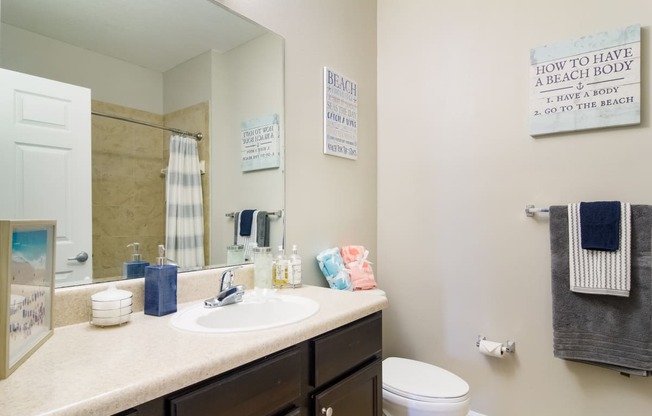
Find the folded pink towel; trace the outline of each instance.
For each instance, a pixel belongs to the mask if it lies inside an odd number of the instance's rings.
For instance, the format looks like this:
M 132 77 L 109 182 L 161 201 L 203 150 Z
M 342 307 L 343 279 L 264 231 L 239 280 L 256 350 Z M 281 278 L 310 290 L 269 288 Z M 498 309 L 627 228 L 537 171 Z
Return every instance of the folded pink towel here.
M 371 264 L 367 259 L 368 253 L 364 246 L 349 245 L 341 247 L 341 253 L 344 264 L 349 273 L 349 276 L 353 286 L 354 290 L 366 290 L 373 289 L 377 287 Z

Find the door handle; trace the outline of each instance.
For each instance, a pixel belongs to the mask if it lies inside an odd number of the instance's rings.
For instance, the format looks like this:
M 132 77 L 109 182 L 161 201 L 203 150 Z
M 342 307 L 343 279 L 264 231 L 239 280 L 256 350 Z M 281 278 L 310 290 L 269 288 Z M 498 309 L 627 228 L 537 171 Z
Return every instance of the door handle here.
M 69 261 L 76 261 L 82 263 L 86 262 L 88 259 L 88 254 L 85 252 L 83 251 L 79 253 L 74 257 L 66 259 Z

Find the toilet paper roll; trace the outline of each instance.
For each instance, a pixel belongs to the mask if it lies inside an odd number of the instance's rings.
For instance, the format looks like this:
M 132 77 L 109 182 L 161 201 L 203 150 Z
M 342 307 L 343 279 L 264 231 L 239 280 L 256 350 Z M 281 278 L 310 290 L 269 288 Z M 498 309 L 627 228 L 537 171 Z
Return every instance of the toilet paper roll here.
M 479 350 L 482 354 L 496 358 L 503 358 L 504 354 L 502 350 L 502 343 L 485 340 L 481 340 L 479 344 Z

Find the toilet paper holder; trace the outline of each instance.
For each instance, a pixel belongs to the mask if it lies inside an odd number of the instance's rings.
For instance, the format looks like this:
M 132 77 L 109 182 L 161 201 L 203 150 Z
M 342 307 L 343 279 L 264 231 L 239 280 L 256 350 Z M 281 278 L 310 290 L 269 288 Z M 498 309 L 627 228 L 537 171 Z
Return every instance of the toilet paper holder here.
M 515 351 L 515 341 L 507 340 L 506 342 L 502 343 L 501 348 L 501 352 L 504 353 L 514 353 Z M 480 348 L 480 343 L 482 340 L 486 340 L 486 337 L 482 336 L 483 335 L 478 335 L 476 343 L 476 347 Z

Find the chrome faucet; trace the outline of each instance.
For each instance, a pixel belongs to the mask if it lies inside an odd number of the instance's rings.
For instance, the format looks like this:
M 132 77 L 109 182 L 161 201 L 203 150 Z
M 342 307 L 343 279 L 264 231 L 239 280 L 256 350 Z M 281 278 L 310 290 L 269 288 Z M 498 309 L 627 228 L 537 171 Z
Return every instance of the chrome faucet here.
M 220 281 L 220 287 L 219 292 L 215 297 L 205 300 L 204 303 L 205 308 L 215 308 L 241 302 L 246 288 L 242 285 L 233 286 L 234 270 L 243 267 L 241 266 L 236 266 L 223 271 Z

